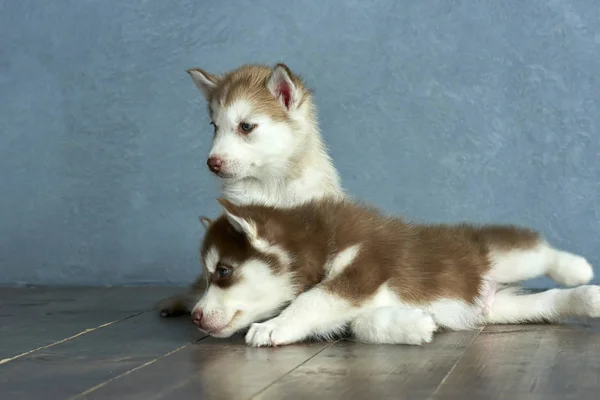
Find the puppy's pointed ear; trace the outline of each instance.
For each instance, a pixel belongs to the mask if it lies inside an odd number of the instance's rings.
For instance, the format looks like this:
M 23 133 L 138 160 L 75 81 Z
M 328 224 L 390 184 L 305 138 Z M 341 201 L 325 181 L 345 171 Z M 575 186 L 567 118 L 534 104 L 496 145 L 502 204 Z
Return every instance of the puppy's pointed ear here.
M 200 215 L 199 220 L 206 230 L 207 229 L 208 229 L 210 225 L 211 225 L 213 221 L 209 218 L 205 216 L 201 216 Z
M 224 210 L 224 214 L 226 217 L 230 225 L 237 231 L 243 234 L 252 241 L 257 237 L 257 229 L 256 224 L 252 220 L 245 218 L 240 215 L 239 208 L 229 201 L 222 198 L 216 199 L 220 203 Z
M 288 110 L 290 110 L 299 104 L 301 96 L 301 92 L 299 87 L 294 82 L 291 71 L 285 64 L 279 63 L 273 69 L 267 84 L 267 87 L 274 97 L 278 99 L 281 104 Z
M 214 89 L 218 83 L 220 79 L 220 77 L 216 75 L 208 73 L 201 69 L 197 68 L 193 68 L 186 71 L 190 76 L 193 80 L 195 84 L 200 90 L 204 96 L 207 101 L 208 101 Z

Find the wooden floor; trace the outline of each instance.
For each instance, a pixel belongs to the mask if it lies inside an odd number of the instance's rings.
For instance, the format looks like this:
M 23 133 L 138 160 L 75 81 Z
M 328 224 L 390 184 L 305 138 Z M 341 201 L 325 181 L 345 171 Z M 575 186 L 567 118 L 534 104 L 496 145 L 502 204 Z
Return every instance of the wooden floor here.
M 49 289 L 22 289 L 0 288 L 0 399 L 251 399 L 425 399 L 546 399 L 600 399 L 600 323 L 596 321 L 579 321 L 566 325 L 489 327 L 477 332 L 440 333 L 431 344 L 422 347 L 365 345 L 346 341 L 304 344 L 273 349 L 256 349 L 245 347 L 242 338 L 218 339 L 204 337 L 187 318 L 160 319 L 152 309 L 157 300 L 179 290 L 175 288 Z

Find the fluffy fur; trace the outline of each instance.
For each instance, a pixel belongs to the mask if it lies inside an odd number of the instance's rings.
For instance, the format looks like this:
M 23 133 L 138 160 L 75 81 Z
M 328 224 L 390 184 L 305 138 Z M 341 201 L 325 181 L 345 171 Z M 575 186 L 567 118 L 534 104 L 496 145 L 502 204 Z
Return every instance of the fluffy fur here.
M 279 206 L 293 206 L 309 200 L 326 196 L 342 196 L 342 191 L 338 174 L 331 161 L 320 134 L 311 92 L 306 87 L 301 79 L 282 63 L 272 68 L 260 65 L 246 65 L 220 76 L 207 73 L 200 69 L 192 69 L 188 71 L 194 82 L 205 96 L 214 130 L 213 144 L 208 157 L 222 160 L 222 165 L 216 174 L 221 180 L 222 196 L 235 204 L 261 204 Z M 248 124 L 250 131 L 243 131 L 243 124 Z
M 553 248 L 534 231 L 514 226 L 421 225 L 386 216 L 374 209 L 346 200 L 317 199 L 292 208 L 261 206 L 239 206 L 221 198 L 225 214 L 209 224 L 201 252 L 209 287 L 192 311 L 194 322 L 203 330 L 214 336 L 226 337 L 249 326 L 245 341 L 252 346 L 274 346 L 298 342 L 310 337 L 330 337 L 348 328 L 358 340 L 371 343 L 423 344 L 431 341 L 434 333 L 440 328 L 463 330 L 489 323 L 519 323 L 535 321 L 554 321 L 567 316 L 600 316 L 600 286 L 585 286 L 569 289 L 555 289 L 535 294 L 520 294 L 512 285 L 522 280 L 546 274 L 560 283 L 574 285 L 589 283 L 594 271 L 584 258 Z
M 196 68 L 187 71 L 206 100 L 212 126 L 214 130 L 213 143 L 206 162 L 221 182 L 221 195 L 234 204 L 260 204 L 284 207 L 294 206 L 310 200 L 324 197 L 339 198 L 344 196 L 338 174 L 328 154 L 319 130 L 312 94 L 299 76 L 295 74 L 284 63 L 271 67 L 260 65 L 245 65 L 222 75 L 215 75 Z M 161 315 L 168 316 L 187 314 L 203 290 L 203 278 L 199 277 L 188 292 L 162 301 L 158 305 Z

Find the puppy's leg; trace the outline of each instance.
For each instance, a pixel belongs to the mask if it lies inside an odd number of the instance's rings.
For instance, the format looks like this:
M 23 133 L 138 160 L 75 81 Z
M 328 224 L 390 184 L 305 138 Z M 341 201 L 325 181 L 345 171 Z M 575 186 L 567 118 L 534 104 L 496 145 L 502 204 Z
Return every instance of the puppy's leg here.
M 161 317 L 173 317 L 185 315 L 189 315 L 191 311 L 202 295 L 204 293 L 206 284 L 203 276 L 198 276 L 187 292 L 178 294 L 168 298 L 159 301 L 156 307 L 159 311 Z
M 569 289 L 552 289 L 544 292 L 531 294 L 521 294 L 517 288 L 509 288 L 497 292 L 487 315 L 483 316 L 483 323 L 490 324 L 513 324 L 532 322 L 557 322 L 562 318 L 574 316 L 591 317 L 600 317 L 600 286 L 592 285 L 587 285 Z
M 252 324 L 246 336 L 246 343 L 254 347 L 266 346 L 274 346 L 294 343 L 312 336 L 328 337 L 337 333 L 344 329 L 348 322 L 358 315 L 360 309 L 354 306 L 348 301 L 327 290 L 322 284 L 300 295 L 278 316 L 263 323 L 256 323 Z
M 381 344 L 400 344 L 419 345 L 431 342 L 434 333 L 438 328 L 432 316 L 419 309 L 414 309 L 395 307 L 381 307 L 371 310 L 365 311 L 354 320 L 351 324 L 351 330 L 357 340 L 363 342 Z
M 565 286 L 575 286 L 589 283 L 593 277 L 593 270 L 591 266 L 583 257 L 553 248 L 535 232 L 523 228 L 507 227 L 483 227 L 479 232 L 488 245 L 490 259 L 492 266 L 487 278 L 499 283 L 513 283 L 541 276 L 546 275 L 558 283 Z
M 192 308 L 196 302 L 196 300 L 199 298 L 191 293 L 181 293 L 162 300 L 158 302 L 157 307 L 159 311 L 161 317 L 176 317 L 190 314 Z

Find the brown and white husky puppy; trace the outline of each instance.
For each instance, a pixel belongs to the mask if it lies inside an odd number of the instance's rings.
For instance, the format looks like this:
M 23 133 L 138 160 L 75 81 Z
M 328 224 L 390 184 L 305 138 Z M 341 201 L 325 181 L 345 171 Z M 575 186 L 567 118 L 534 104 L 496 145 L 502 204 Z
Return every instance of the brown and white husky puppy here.
M 376 210 L 347 200 L 322 199 L 287 208 L 253 205 L 239 206 L 220 198 L 225 213 L 213 222 L 207 220 L 207 231 L 200 251 L 208 286 L 206 292 L 193 309 L 193 321 L 200 329 L 216 337 L 227 337 L 247 327 L 246 342 L 252 346 L 273 346 L 293 343 L 312 337 L 328 337 L 349 328 L 358 341 L 374 343 L 421 344 L 430 342 L 437 329 L 468 330 L 484 324 L 553 321 L 570 316 L 600 317 L 600 286 L 590 285 L 567 289 L 555 289 L 533 294 L 522 294 L 513 284 L 545 274 L 564 286 L 588 284 L 593 276 L 592 267 L 584 258 L 552 247 L 534 231 L 514 226 L 422 225 L 387 216 Z
M 187 70 L 206 100 L 214 134 L 207 162 L 208 168 L 221 182 L 221 196 L 235 204 L 261 204 L 285 207 L 297 205 L 307 201 L 323 197 L 340 198 L 344 196 L 338 173 L 333 164 L 320 133 L 315 106 L 311 92 L 300 77 L 282 63 L 272 67 L 261 65 L 245 65 L 221 75 L 212 74 L 198 68 Z M 202 292 L 202 278 L 198 278 L 188 293 L 164 300 L 158 305 L 162 316 L 187 314 Z

